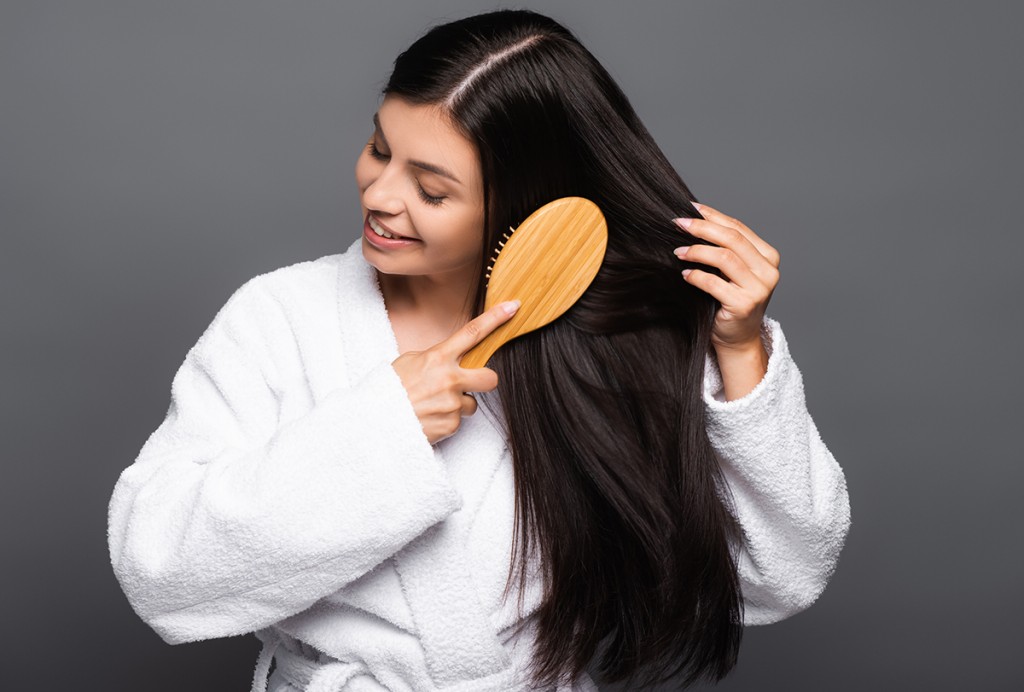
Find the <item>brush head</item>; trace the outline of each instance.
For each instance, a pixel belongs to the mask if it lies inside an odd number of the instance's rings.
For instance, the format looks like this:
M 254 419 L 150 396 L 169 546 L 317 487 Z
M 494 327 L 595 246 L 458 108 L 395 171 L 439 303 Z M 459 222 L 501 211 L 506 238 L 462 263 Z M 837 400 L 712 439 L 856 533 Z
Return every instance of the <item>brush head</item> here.
M 520 299 L 521 306 L 515 315 L 464 355 L 460 366 L 465 368 L 483 367 L 492 354 L 502 345 L 521 335 L 545 326 L 566 312 L 586 290 L 599 270 L 607 247 L 607 225 L 601 210 L 590 200 L 579 197 L 565 197 L 547 203 L 532 213 L 500 246 L 489 275 L 485 300 L 485 310 L 505 300 Z

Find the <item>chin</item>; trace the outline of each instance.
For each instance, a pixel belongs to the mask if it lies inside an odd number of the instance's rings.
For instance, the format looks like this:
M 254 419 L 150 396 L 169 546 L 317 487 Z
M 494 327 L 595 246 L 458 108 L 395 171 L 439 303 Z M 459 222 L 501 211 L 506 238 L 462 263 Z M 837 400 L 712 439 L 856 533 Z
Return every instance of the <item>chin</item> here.
M 366 239 L 362 239 L 361 247 L 362 253 L 365 260 L 379 271 L 384 271 L 380 265 L 379 259 L 380 259 L 379 255 Z
M 393 263 L 387 261 L 387 257 L 382 257 L 380 252 L 378 251 L 364 238 L 362 241 L 361 247 L 364 259 L 379 272 L 385 274 L 394 274 L 398 275 L 407 273 L 400 271 L 395 271 L 395 266 L 388 266 Z

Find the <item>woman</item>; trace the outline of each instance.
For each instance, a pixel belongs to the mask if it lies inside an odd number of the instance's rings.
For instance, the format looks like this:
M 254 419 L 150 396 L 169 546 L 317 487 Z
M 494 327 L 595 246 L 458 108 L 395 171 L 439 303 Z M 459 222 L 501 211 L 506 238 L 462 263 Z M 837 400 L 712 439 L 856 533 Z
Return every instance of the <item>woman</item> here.
M 775 622 L 809 606 L 825 588 L 849 528 L 849 505 L 842 471 L 817 434 L 780 325 L 763 314 L 778 279 L 779 254 L 744 224 L 694 200 L 608 74 L 566 29 L 543 15 L 503 10 L 435 27 L 398 57 L 356 172 L 364 219 L 364 236 L 345 251 L 250 279 L 223 307 L 175 376 L 168 416 L 118 481 L 110 505 L 110 553 L 116 575 L 135 611 L 170 644 L 255 632 L 264 643 L 252 688 L 274 690 L 595 690 L 586 668 L 592 661 L 603 677 L 641 686 L 678 673 L 681 683 L 724 677 L 736 662 L 743 625 Z M 484 266 L 504 232 L 546 201 L 573 194 L 599 204 L 610 226 L 607 256 L 593 285 L 562 318 L 505 346 L 481 369 L 458 368 L 460 356 L 510 317 L 505 305 L 483 312 Z

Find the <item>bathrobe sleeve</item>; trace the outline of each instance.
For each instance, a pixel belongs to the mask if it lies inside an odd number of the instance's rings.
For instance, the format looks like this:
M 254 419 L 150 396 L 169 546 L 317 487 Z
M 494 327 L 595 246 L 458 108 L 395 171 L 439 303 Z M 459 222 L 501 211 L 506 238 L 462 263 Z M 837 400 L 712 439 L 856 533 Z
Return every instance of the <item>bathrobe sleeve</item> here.
M 108 507 L 108 544 L 114 572 L 134 611 L 170 645 L 252 632 L 301 611 L 372 569 L 428 528 L 457 510 L 462 501 L 424 434 L 397 373 L 386 360 L 349 386 L 334 389 L 300 417 L 279 423 L 280 370 L 302 371 L 281 358 L 297 358 L 294 338 L 283 312 L 256 277 L 236 291 L 187 355 L 172 381 L 170 406 L 165 418 L 117 481 Z
M 769 354 L 767 371 L 761 382 L 746 396 L 732 401 L 724 401 L 721 373 L 713 356 L 706 359 L 704 398 L 708 414 L 708 433 L 720 463 L 745 540 L 738 550 L 738 568 L 744 600 L 746 625 L 767 624 L 782 620 L 810 606 L 822 592 L 833 573 L 850 526 L 850 507 L 844 473 L 822 440 L 807 409 L 801 373 L 791 357 L 780 323 L 766 316 L 762 324 L 762 339 Z

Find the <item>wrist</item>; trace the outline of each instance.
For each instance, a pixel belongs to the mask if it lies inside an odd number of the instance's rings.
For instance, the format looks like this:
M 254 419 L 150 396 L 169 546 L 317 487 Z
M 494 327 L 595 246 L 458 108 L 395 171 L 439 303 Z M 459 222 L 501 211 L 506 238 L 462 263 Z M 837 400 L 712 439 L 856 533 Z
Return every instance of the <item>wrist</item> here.
M 727 345 L 714 343 L 712 344 L 716 354 L 719 359 L 744 360 L 752 360 L 767 353 L 762 339 L 759 335 L 757 339 L 741 344 L 731 344 Z
M 718 366 L 722 378 L 723 392 L 727 401 L 735 400 L 744 396 L 755 388 L 758 383 L 763 379 L 767 372 L 769 356 L 763 342 L 759 342 L 745 346 L 715 347 Z

